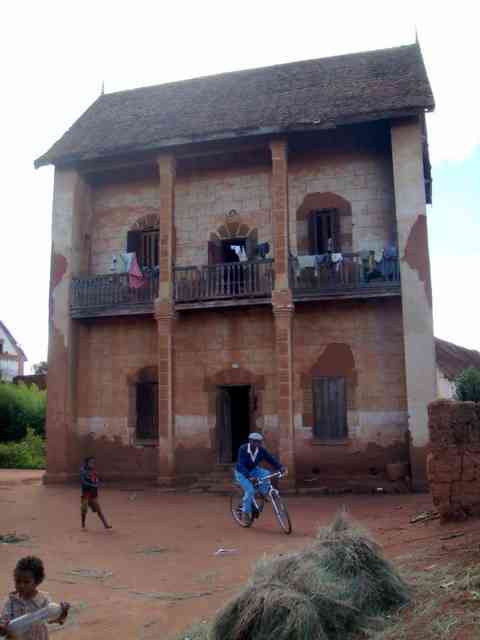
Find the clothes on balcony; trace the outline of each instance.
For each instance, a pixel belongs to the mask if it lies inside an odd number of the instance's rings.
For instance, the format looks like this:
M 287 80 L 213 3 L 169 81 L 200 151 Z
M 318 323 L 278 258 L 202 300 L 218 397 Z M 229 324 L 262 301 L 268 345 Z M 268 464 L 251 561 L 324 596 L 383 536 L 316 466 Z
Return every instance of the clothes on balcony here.
M 134 252 L 131 259 L 130 266 L 128 272 L 129 287 L 136 289 L 143 287 L 145 283 L 145 278 L 139 266 L 137 258 Z
M 384 258 L 387 260 L 393 260 L 397 259 L 398 253 L 396 245 L 392 243 L 385 248 L 384 253 Z
M 257 245 L 256 250 L 256 256 L 262 259 L 265 259 L 266 257 L 270 252 L 270 245 L 268 242 L 264 242 Z
M 301 271 L 307 268 L 316 268 L 316 256 L 312 255 L 304 255 L 302 256 L 297 256 L 297 257 L 294 263 L 295 269 L 295 274 L 297 278 L 300 276 Z
M 117 265 L 117 272 L 122 273 L 129 273 L 133 257 L 136 254 L 132 253 L 120 253 L 120 259 Z
M 335 270 L 338 272 L 343 261 L 343 254 L 341 253 L 331 253 L 330 256 L 331 261 L 335 266 Z
M 383 274 L 386 280 L 392 280 L 395 278 L 397 271 L 397 262 L 398 254 L 397 247 L 392 243 L 385 248 L 384 252 L 383 269 Z
M 297 256 L 294 261 L 293 265 L 294 265 L 295 276 L 298 278 L 302 270 L 308 268 L 313 268 L 315 271 L 315 276 L 318 277 L 319 271 L 321 265 L 329 263 L 331 260 L 331 256 L 335 254 L 325 253 L 327 254 Z

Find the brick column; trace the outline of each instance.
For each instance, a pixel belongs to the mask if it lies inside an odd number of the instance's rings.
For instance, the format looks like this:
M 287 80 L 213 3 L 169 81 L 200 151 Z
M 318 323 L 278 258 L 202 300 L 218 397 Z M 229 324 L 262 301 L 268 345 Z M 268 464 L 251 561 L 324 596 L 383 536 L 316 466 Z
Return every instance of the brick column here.
M 272 159 L 271 195 L 272 199 L 272 228 L 274 249 L 275 287 L 272 297 L 275 329 L 277 404 L 279 439 L 279 455 L 282 461 L 289 469 L 288 486 L 294 488 L 296 479 L 295 466 L 294 396 L 293 379 L 293 337 L 294 307 L 292 293 L 289 287 L 289 220 L 288 197 L 288 143 L 283 140 L 270 142 Z
M 159 244 L 159 296 L 155 305 L 155 317 L 157 322 L 158 336 L 159 427 L 159 463 L 158 482 L 163 485 L 172 485 L 175 479 L 175 425 L 174 402 L 174 340 L 176 316 L 173 295 L 173 273 L 175 249 L 174 219 L 175 197 L 175 158 L 171 155 L 165 155 L 158 158 L 158 162 L 160 181 L 160 221 Z
M 159 238 L 159 265 L 160 269 L 159 280 L 159 299 L 164 300 L 171 300 L 173 297 L 173 271 L 175 256 L 175 232 L 174 221 L 175 199 L 175 188 L 176 166 L 175 157 L 169 154 L 158 157 L 158 163 L 160 182 L 160 215 Z
M 424 177 L 423 166 L 422 131 L 419 120 L 413 118 L 392 123 L 391 138 L 399 254 L 400 259 L 405 362 L 410 439 L 410 455 L 414 488 L 423 488 L 426 484 L 426 450 L 429 440 L 427 406 L 436 398 L 436 369 L 433 331 L 432 300 L 428 246 Z
M 270 143 L 272 158 L 271 192 L 272 206 L 272 226 L 275 266 L 275 288 L 279 290 L 289 289 L 288 271 L 289 241 L 288 183 L 288 145 L 286 141 L 278 140 Z
M 175 479 L 175 425 L 174 402 L 174 331 L 176 318 L 173 302 L 157 300 L 155 307 L 155 317 L 157 322 L 158 336 L 158 343 L 159 423 L 159 469 L 158 480 L 161 485 L 172 485 Z
M 283 464 L 289 468 L 288 486 L 294 488 L 296 480 L 295 459 L 294 395 L 293 376 L 293 335 L 294 307 L 290 290 L 274 291 L 272 300 L 273 306 L 275 329 L 277 404 L 278 427 L 279 433 L 279 455 Z
M 62 482 L 71 478 L 73 474 L 77 475 L 78 461 L 78 454 L 75 450 L 76 434 L 75 384 L 76 380 L 76 353 L 77 327 L 70 315 L 70 290 L 72 277 L 79 273 L 81 259 L 82 219 L 88 197 L 88 188 L 77 171 L 55 169 L 52 221 L 52 244 L 50 286 L 49 319 L 48 385 L 46 426 L 47 444 L 47 469 L 44 478 L 45 483 Z

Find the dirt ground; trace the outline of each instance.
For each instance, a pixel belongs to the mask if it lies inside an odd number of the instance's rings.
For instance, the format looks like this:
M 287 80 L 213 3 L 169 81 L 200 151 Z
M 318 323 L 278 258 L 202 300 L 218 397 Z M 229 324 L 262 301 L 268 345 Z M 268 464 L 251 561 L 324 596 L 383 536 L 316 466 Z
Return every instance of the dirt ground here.
M 115 528 L 105 531 L 96 517 L 89 514 L 86 532 L 79 527 L 79 490 L 71 487 L 44 487 L 39 472 L 0 471 L 0 534 L 13 533 L 28 536 L 28 540 L 15 544 L 0 544 L 0 594 L 4 597 L 12 587 L 11 573 L 17 560 L 24 555 L 35 554 L 44 560 L 47 572 L 44 588 L 57 601 L 66 600 L 72 603 L 72 614 L 66 627 L 53 633 L 74 640 L 159 640 L 171 637 L 194 622 L 208 619 L 247 580 L 255 560 L 263 554 L 274 554 L 301 547 L 311 540 L 318 526 L 328 524 L 338 509 L 345 505 L 354 517 L 369 529 L 389 557 L 395 560 L 416 558 L 416 570 L 428 570 L 450 559 L 456 551 L 479 539 L 480 520 L 461 525 L 440 526 L 437 520 L 411 525 L 411 515 L 431 509 L 429 495 L 398 495 L 291 497 L 287 500 L 294 527 L 292 536 L 283 535 L 269 510 L 250 530 L 242 530 L 231 520 L 228 497 L 205 494 L 158 493 L 153 489 L 138 490 L 102 489 L 100 497 L 104 510 Z M 214 555 L 221 548 L 235 551 L 231 553 Z M 459 531 L 462 535 L 441 540 Z

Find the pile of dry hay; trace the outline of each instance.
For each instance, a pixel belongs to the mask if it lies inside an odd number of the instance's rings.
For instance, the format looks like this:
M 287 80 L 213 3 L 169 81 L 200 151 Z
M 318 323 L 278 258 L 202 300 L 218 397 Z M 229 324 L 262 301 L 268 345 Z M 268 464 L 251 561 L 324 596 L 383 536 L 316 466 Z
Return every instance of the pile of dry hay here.
M 207 637 L 212 640 L 339 640 L 369 629 L 382 617 L 408 603 L 409 589 L 390 563 L 384 559 L 377 545 L 343 513 L 338 515 L 331 526 L 320 530 L 314 544 L 302 552 L 263 561 L 258 564 L 251 580 L 244 590 L 218 614 Z

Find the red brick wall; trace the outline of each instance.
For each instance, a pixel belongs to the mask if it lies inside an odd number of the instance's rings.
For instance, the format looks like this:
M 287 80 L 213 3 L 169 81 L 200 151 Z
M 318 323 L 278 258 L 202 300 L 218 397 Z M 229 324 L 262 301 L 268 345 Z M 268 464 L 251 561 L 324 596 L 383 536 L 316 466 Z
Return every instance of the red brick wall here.
M 77 353 L 77 433 L 73 445 L 77 468 L 84 456 L 93 455 L 97 456 L 100 473 L 103 478 L 125 478 L 157 476 L 157 448 L 136 446 L 134 437 L 135 417 L 132 413 L 132 383 L 142 368 L 157 366 L 157 337 L 156 324 L 154 319 L 136 318 L 99 319 L 79 325 Z
M 429 411 L 430 450 L 427 460 L 427 473 L 434 506 L 439 510 L 442 520 L 463 518 L 472 513 L 480 514 L 480 405 L 472 402 L 458 402 L 447 400 L 439 400 L 430 404 Z
M 296 306 L 294 327 L 296 442 L 298 476 L 308 476 L 315 470 L 325 477 L 347 475 L 351 473 L 366 474 L 371 467 L 384 472 L 386 462 L 408 462 L 406 397 L 404 369 L 401 307 L 400 300 L 395 298 L 371 301 L 310 303 Z M 313 435 L 313 404 L 311 382 L 313 376 L 341 376 L 347 379 L 348 439 L 339 445 L 316 444 Z
M 325 478 L 355 474 L 366 476 L 371 466 L 383 471 L 387 462 L 407 461 L 405 391 L 400 301 L 395 298 L 378 301 L 297 304 L 294 316 L 294 340 L 296 455 L 299 478 L 309 476 L 315 468 Z M 266 434 L 267 447 L 278 454 L 278 425 L 276 401 L 276 369 L 274 345 L 274 319 L 270 306 L 246 309 L 185 312 L 180 314 L 175 324 L 175 437 L 177 474 L 183 476 L 212 471 L 217 461 L 216 440 L 216 388 L 220 385 L 253 385 L 256 395 L 255 426 Z M 78 395 L 77 420 L 76 465 L 82 456 L 92 453 L 98 456 L 102 476 L 154 476 L 158 469 L 158 450 L 134 445 L 135 416 L 131 412 L 129 384 L 143 367 L 156 367 L 157 332 L 154 319 L 128 318 L 113 320 L 96 320 L 80 326 L 78 350 L 77 391 Z M 312 375 L 345 375 L 348 381 L 349 435 L 347 441 L 338 446 L 314 445 L 311 385 Z
M 198 472 L 211 470 L 216 461 L 216 386 L 233 384 L 253 386 L 257 396 L 256 427 L 265 432 L 268 446 L 276 450 L 275 395 L 272 383 L 275 365 L 273 317 L 269 306 L 249 309 L 204 311 L 181 314 L 176 324 L 175 343 L 175 380 L 176 448 L 177 468 L 180 472 L 187 469 Z

